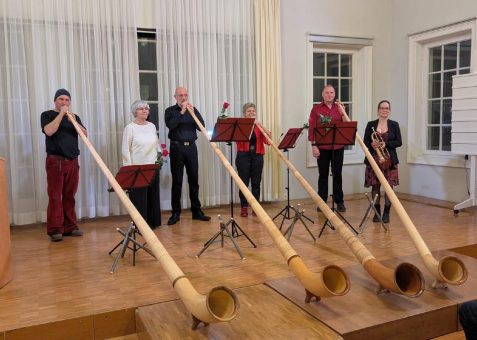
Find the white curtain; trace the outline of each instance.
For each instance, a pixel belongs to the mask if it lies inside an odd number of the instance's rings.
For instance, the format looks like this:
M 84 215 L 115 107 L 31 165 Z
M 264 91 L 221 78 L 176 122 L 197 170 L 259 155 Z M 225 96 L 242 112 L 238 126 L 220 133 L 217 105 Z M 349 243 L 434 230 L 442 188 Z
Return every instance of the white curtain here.
M 161 139 L 166 140 L 167 130 L 164 124 L 163 113 L 168 106 L 175 104 L 173 96 L 176 86 L 184 86 L 188 88 L 190 101 L 198 108 L 204 118 L 207 130 L 212 130 L 225 99 L 231 104 L 229 111 L 229 117 L 241 117 L 241 106 L 246 102 L 255 101 L 254 32 L 253 4 L 251 0 L 156 0 L 155 5 L 155 18 L 157 33 L 157 52 L 159 80 L 159 119 Z M 199 136 L 198 142 L 199 158 L 200 198 L 203 205 L 207 206 L 228 203 L 230 190 L 229 175 L 203 136 Z M 162 186 L 163 207 L 170 208 L 170 184 L 166 187 Z M 183 185 L 182 206 L 186 207 L 190 205 L 187 185 Z M 230 148 L 219 143 L 228 160 Z M 238 191 L 234 185 L 235 201 L 237 203 Z M 260 106 L 257 113 L 260 120 Z
M 40 126 L 40 112 L 53 108 L 53 96 L 57 88 L 66 87 L 72 95 L 72 111 L 78 114 L 87 128 L 90 140 L 113 173 L 120 165 L 120 144 L 123 128 L 130 119 L 129 104 L 139 96 L 136 28 L 134 2 L 127 0 L 89 0 L 75 1 L 53 0 L 0 0 L 0 156 L 6 157 L 10 195 L 9 203 L 10 219 L 13 224 L 23 224 L 46 220 L 47 193 L 44 165 L 45 153 L 44 138 Z M 88 151 L 81 144 L 80 167 L 80 186 L 76 197 L 78 217 L 104 216 L 121 213 L 120 205 L 114 195 L 107 192 L 108 183 Z
M 269 128 L 272 132 L 272 139 L 278 144 L 281 131 L 281 71 L 280 0 L 254 0 L 255 24 L 255 39 L 257 48 L 255 50 L 256 73 L 257 103 L 263 113 L 263 124 Z M 264 168 L 264 173 L 270 175 L 264 178 L 262 188 L 262 195 L 265 200 L 276 200 L 282 196 L 283 190 L 282 174 L 283 164 L 276 152 L 271 150 L 265 155 Z

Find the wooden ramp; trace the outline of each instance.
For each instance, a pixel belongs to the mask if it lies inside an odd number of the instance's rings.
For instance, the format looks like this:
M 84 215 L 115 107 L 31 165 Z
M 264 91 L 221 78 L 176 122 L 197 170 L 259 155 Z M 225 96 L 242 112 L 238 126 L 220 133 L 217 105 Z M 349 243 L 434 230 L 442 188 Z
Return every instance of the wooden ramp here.
M 265 285 L 255 285 L 248 287 L 234 290 L 240 300 L 240 310 L 238 316 L 232 321 L 227 323 L 211 324 L 207 327 L 200 326 L 197 330 L 193 331 L 191 327 L 192 322 L 191 317 L 180 300 L 138 308 L 136 313 L 137 335 L 139 339 L 284 339 L 343 339 L 321 322 L 270 288 Z
M 477 298 L 477 280 L 476 276 L 477 260 L 463 255 L 458 256 L 465 264 L 470 274 L 466 284 L 459 286 L 451 286 L 446 289 L 433 289 L 431 285 L 433 281 L 417 255 L 384 261 L 384 265 L 394 266 L 400 262 L 409 262 L 417 266 L 422 272 L 426 281 L 426 289 L 422 296 L 415 298 L 409 298 L 391 293 L 376 294 L 376 284 L 360 265 L 344 268 L 351 281 L 351 291 L 345 296 L 337 298 L 325 299 L 320 302 L 313 302 L 308 304 L 304 302 L 304 291 L 295 278 L 279 279 L 267 282 L 269 286 L 321 321 L 346 339 L 429 339 L 457 331 L 459 327 L 457 311 L 460 303 Z M 437 259 L 444 255 L 457 255 L 454 253 L 446 251 L 435 254 Z

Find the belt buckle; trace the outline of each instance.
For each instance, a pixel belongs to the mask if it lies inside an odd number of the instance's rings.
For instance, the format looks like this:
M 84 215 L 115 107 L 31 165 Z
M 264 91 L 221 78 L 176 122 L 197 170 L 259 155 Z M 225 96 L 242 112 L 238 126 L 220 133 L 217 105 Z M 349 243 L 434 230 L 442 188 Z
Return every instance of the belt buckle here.
M 254 147 L 253 145 L 249 147 L 250 152 L 251 151 L 254 151 L 255 149 L 255 145 Z
M 190 145 L 190 142 L 183 142 L 183 145 L 188 146 Z

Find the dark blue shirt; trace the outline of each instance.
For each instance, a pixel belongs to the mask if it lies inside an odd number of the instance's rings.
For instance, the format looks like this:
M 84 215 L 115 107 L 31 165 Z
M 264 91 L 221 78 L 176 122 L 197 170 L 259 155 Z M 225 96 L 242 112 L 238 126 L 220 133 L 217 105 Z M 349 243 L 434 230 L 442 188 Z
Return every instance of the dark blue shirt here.
M 199 128 L 192 117 L 187 110 L 182 116 L 180 113 L 181 109 L 179 105 L 176 105 L 169 107 L 165 110 L 165 123 L 169 130 L 168 137 L 171 141 L 188 142 L 192 142 L 197 139 L 197 135 L 196 130 L 199 130 Z M 205 129 L 204 121 L 198 110 L 194 106 L 194 112 L 197 117 Z

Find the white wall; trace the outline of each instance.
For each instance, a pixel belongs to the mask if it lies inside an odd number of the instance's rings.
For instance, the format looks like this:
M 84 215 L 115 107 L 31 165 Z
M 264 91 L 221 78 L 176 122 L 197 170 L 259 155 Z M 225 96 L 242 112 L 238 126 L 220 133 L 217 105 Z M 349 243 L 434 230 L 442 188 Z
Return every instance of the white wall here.
M 392 26 L 390 39 L 394 53 L 391 54 L 390 65 L 387 69 L 387 75 L 392 81 L 390 97 L 393 103 L 393 110 L 395 117 L 401 124 L 403 136 L 407 136 L 407 127 L 408 117 L 407 113 L 408 81 L 407 71 L 408 67 L 408 35 L 469 19 L 477 16 L 477 1 L 471 0 L 446 1 L 442 0 L 391 0 L 392 18 Z M 398 191 L 456 202 L 459 202 L 467 198 L 466 170 L 462 168 L 457 168 L 407 164 L 403 164 L 400 170 L 401 184 Z M 400 158 L 405 162 L 406 145 L 403 146 Z
M 398 151 L 400 162 L 400 186 L 396 187 L 396 191 L 457 202 L 467 198 L 466 169 L 408 164 L 406 160 L 408 124 L 407 105 L 408 35 L 414 33 L 471 18 L 477 16 L 477 1 L 473 0 L 446 1 L 442 0 L 338 0 L 331 2 L 320 0 L 281 0 L 282 67 L 283 125 L 284 130 L 307 120 L 311 107 L 307 102 L 306 45 L 305 34 L 308 32 L 323 35 L 354 36 L 374 39 L 373 50 L 373 75 L 372 112 L 367 113 L 370 119 L 375 117 L 375 106 L 379 100 L 386 98 L 392 102 L 392 118 L 400 123 L 404 145 Z M 364 192 L 364 165 L 346 165 L 343 171 L 344 181 L 343 188 L 346 194 Z M 290 158 L 307 180 L 316 187 L 317 179 L 317 168 L 306 168 L 304 141 L 297 150 L 290 153 Z M 308 197 L 295 180 L 291 180 L 291 198 Z

